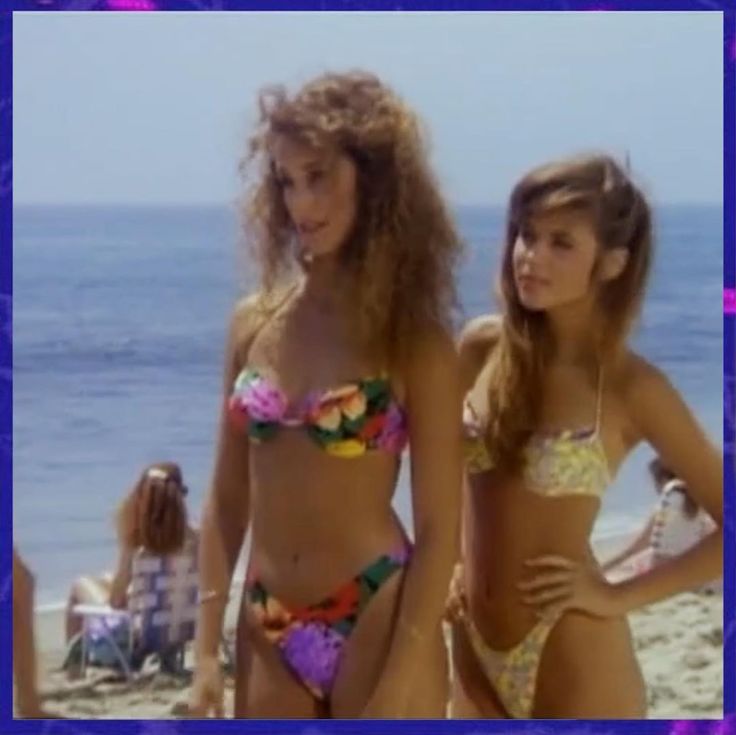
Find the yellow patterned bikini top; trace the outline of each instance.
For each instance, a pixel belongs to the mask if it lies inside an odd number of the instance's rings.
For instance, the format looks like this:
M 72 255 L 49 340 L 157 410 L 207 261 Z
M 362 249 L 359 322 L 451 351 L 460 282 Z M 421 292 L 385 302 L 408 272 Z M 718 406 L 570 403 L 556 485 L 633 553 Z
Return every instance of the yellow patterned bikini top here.
M 599 374 L 595 422 L 593 427 L 580 430 L 565 430 L 558 432 L 533 434 L 523 452 L 523 479 L 528 489 L 539 494 L 550 497 L 579 495 L 601 497 L 611 480 L 606 454 L 600 437 L 603 377 L 602 369 Z M 463 419 L 465 434 L 465 455 L 467 471 L 471 474 L 486 472 L 494 468 L 485 443 L 482 424 L 467 395 L 464 402 Z

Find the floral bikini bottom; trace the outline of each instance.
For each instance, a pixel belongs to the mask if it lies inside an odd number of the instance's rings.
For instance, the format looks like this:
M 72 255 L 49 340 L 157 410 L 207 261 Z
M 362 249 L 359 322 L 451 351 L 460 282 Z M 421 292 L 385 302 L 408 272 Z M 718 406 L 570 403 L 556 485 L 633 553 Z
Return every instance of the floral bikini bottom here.
M 326 702 L 330 697 L 345 645 L 361 614 L 381 586 L 398 570 L 407 564 L 411 554 L 411 547 L 407 542 L 395 552 L 382 555 L 329 596 L 316 603 L 301 607 L 288 606 L 270 594 L 250 568 L 246 583 L 247 604 L 251 613 L 261 626 L 267 639 L 277 647 L 286 666 L 299 682 L 320 702 Z

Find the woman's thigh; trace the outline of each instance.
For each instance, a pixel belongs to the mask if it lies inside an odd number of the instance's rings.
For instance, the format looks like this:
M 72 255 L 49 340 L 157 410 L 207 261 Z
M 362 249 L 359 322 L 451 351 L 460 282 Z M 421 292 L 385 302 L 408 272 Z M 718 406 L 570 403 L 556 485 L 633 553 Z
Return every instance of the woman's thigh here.
M 390 648 L 395 617 L 401 589 L 402 573 L 397 572 L 380 587 L 370 600 L 362 612 L 345 644 L 341 658 L 332 694 L 332 715 L 336 718 L 352 718 L 359 717 L 380 678 L 382 669 Z
M 578 613 L 565 614 L 550 633 L 542 653 L 537 678 L 534 712 L 534 718 L 621 719 L 640 719 L 646 717 L 646 697 L 644 681 L 635 655 L 629 626 L 625 619 L 597 619 Z
M 420 642 L 420 653 L 417 659 L 412 689 L 405 714 L 405 718 L 430 719 L 446 719 L 449 699 L 449 673 L 448 650 L 443 635 L 442 629 L 439 625 L 429 642 Z
M 362 612 L 346 644 L 333 690 L 332 703 L 332 715 L 336 718 L 351 718 L 360 717 L 382 675 L 394 636 L 403 634 L 395 626 L 404 572 L 397 572 L 382 585 Z M 412 679 L 410 683 L 403 718 L 444 718 L 448 694 L 447 653 L 439 624 L 429 640 L 416 642 L 416 656 L 412 664 Z M 400 686 L 406 682 L 396 682 Z
M 267 640 L 258 622 L 241 613 L 237 632 L 236 655 L 236 678 L 234 712 L 234 718 L 273 719 L 311 719 L 316 717 L 320 709 L 315 699 L 296 679 L 286 667 L 276 646 Z
M 482 669 L 473 650 L 463 623 L 455 620 L 451 625 L 452 683 L 451 687 L 450 714 L 451 719 L 506 719 L 507 716 L 493 688 Z
M 108 572 L 97 577 L 87 576 L 78 578 L 72 586 L 70 598 L 77 603 L 88 604 L 107 604 L 110 598 L 111 576 Z

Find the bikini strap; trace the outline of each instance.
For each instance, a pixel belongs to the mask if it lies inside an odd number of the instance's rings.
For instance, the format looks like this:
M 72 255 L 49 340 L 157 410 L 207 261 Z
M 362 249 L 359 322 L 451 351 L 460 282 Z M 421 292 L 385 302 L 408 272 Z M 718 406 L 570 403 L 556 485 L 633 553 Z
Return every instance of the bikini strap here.
M 595 434 L 599 435 L 601 426 L 602 416 L 602 403 L 603 393 L 604 371 L 603 366 L 599 364 L 597 394 L 596 405 L 595 428 Z
M 277 303 L 267 307 L 259 305 L 259 310 L 262 310 L 260 321 L 253 329 L 248 337 L 247 343 L 245 346 L 245 354 L 249 353 L 251 347 L 257 337 L 267 325 L 287 304 L 291 299 L 300 284 L 297 282 L 288 287 L 282 297 Z M 246 357 L 246 363 L 248 362 Z

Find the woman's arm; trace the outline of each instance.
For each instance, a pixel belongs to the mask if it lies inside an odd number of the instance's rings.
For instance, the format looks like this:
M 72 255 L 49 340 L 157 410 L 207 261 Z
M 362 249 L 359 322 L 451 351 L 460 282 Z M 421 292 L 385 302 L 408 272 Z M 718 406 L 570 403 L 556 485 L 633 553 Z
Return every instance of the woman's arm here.
M 622 611 L 628 611 L 683 591 L 689 590 L 722 575 L 723 462 L 722 455 L 708 438 L 681 397 L 663 373 L 636 357 L 626 403 L 631 418 L 644 440 L 653 446 L 664 462 L 687 485 L 691 498 L 707 511 L 716 524 L 716 528 L 687 552 L 636 578 L 616 585 L 616 593 Z
M 476 317 L 468 321 L 461 331 L 457 342 L 460 395 L 462 401 L 464 397 L 474 386 L 490 355 L 498 342 L 502 323 L 499 315 L 490 314 Z M 464 527 L 461 520 L 460 540 L 456 549 L 456 561 L 448 592 L 446 615 L 451 618 L 459 609 L 464 582 L 463 560 L 465 551 Z M 464 501 L 461 496 L 461 508 Z
M 37 687 L 37 664 L 34 631 L 34 611 L 33 607 L 34 589 L 34 578 L 13 547 L 13 565 L 12 569 L 13 579 L 12 601 L 13 617 L 13 671 L 17 693 L 17 708 L 21 717 L 37 717 L 41 711 L 40 699 Z
M 461 404 L 457 355 L 450 336 L 436 333 L 419 341 L 412 351 L 405 374 L 406 398 L 410 437 L 412 498 L 415 535 L 415 548 L 404 579 L 400 607 L 390 648 L 380 680 L 364 713 L 364 717 L 401 717 L 408 702 L 417 662 L 435 636 L 441 634 L 441 623 L 451 572 L 457 553 L 461 472 Z
M 132 576 L 132 563 L 135 550 L 126 545 L 121 544 L 119 549 L 117 566 L 111 583 L 109 603 L 111 607 L 123 609 L 127 607 L 128 601 L 128 591 Z
M 498 343 L 502 324 L 500 315 L 488 314 L 471 319 L 464 327 L 458 339 L 459 370 L 460 378 L 460 390 L 463 395 L 473 387 L 490 354 Z
M 652 515 L 636 537 L 624 548 L 609 559 L 601 564 L 601 569 L 604 573 L 609 571 L 637 553 L 649 547 L 650 539 L 656 516 L 656 511 Z
M 126 608 L 128 603 L 128 591 L 132 576 L 132 563 L 135 552 L 137 501 L 138 494 L 134 488 L 121 502 L 115 514 L 115 525 L 118 544 L 118 558 L 111 583 L 108 603 L 112 607 L 122 609 Z
M 220 416 L 214 473 L 204 505 L 199 533 L 199 568 L 201 601 L 196 625 L 195 655 L 198 661 L 218 658 L 223 623 L 232 577 L 249 523 L 248 448 L 242 433 L 228 419 L 227 402 L 241 365 L 240 354 L 249 345 L 255 307 L 251 300 L 238 304 L 231 321 L 225 359 L 222 406 Z
M 632 366 L 625 384 L 624 408 L 638 438 L 651 444 L 667 466 L 687 484 L 692 498 L 710 514 L 717 527 L 689 550 L 638 576 L 613 584 L 601 577 L 599 568 L 556 556 L 547 556 L 527 561 L 528 567 L 545 570 L 535 574 L 534 578 L 520 582 L 518 586 L 525 602 L 548 614 L 574 608 L 601 617 L 624 615 L 635 609 L 697 587 L 722 575 L 722 497 L 723 493 L 722 456 L 707 437 L 678 393 L 663 374 L 640 358 L 631 358 Z

